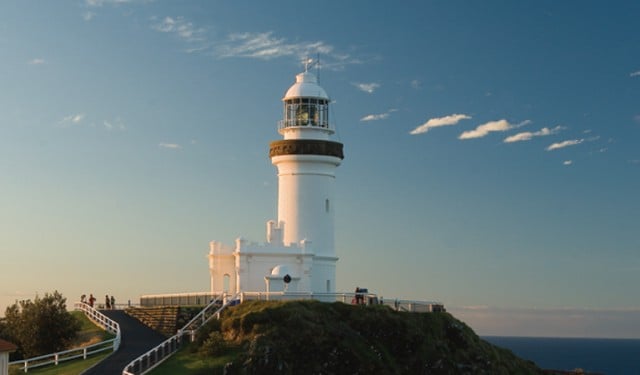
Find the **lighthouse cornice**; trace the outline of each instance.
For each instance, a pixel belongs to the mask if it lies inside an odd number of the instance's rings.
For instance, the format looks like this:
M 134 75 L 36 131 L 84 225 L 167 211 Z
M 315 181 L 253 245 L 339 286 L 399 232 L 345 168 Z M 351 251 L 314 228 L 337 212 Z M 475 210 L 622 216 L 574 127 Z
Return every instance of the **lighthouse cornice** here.
M 290 139 L 288 140 L 284 140 L 274 141 L 270 143 L 269 157 L 272 158 L 276 156 L 287 155 L 316 155 L 337 157 L 341 159 L 344 159 L 343 148 L 343 144 L 338 142 L 333 141 L 310 139 Z

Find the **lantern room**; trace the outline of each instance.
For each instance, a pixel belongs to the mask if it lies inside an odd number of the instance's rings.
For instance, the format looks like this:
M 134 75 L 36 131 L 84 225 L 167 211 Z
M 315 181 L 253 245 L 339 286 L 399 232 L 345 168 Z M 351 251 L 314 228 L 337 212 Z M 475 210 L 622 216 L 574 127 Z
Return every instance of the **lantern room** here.
M 285 136 L 285 139 L 298 138 L 294 134 L 308 133 L 304 129 L 320 131 L 326 135 L 335 133 L 329 122 L 329 105 L 330 99 L 322 87 L 318 85 L 316 76 L 310 72 L 306 71 L 296 76 L 296 81 L 288 90 L 283 98 L 284 106 L 283 120 L 279 122 L 279 132 Z

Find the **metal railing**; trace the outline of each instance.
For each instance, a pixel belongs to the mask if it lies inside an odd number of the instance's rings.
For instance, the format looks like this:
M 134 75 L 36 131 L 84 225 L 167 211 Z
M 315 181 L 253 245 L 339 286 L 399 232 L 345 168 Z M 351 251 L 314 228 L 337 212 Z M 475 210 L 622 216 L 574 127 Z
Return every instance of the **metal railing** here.
M 278 292 L 241 292 L 237 294 L 238 303 L 248 300 L 300 300 L 313 299 L 325 302 L 337 302 L 368 305 L 383 304 L 399 311 L 412 312 L 433 312 L 442 311 L 444 307 L 441 302 L 398 299 L 397 298 L 385 299 L 375 293 L 361 292 L 321 293 L 286 291 Z M 222 296 L 218 294 L 206 293 L 178 293 L 176 294 L 169 294 L 147 295 L 141 297 L 141 301 L 146 301 L 140 305 L 147 306 L 161 305 L 166 306 L 174 305 L 178 306 L 189 305 L 193 305 L 203 300 L 210 301 L 216 298 L 221 298 Z
M 122 371 L 122 375 L 142 375 L 146 374 L 153 369 L 158 366 L 176 352 L 181 346 L 184 341 L 184 336 L 188 336 L 191 341 L 195 338 L 195 334 L 199 328 L 203 326 L 207 321 L 214 317 L 219 318 L 222 311 L 234 301 L 237 301 L 236 296 L 222 300 L 218 298 L 212 301 L 173 336 L 163 342 L 159 345 L 143 354 L 129 363 Z
M 192 305 L 199 306 L 206 305 L 216 298 L 216 294 L 208 292 L 195 292 L 191 293 L 158 294 L 152 295 L 144 295 L 140 297 L 140 307 L 163 306 L 177 306 L 175 305 L 184 306 Z
M 15 365 L 19 365 L 18 369 L 27 372 L 31 369 L 51 365 L 58 365 L 59 363 L 80 358 L 85 359 L 94 354 L 110 350 L 114 352 L 118 350 L 121 339 L 120 329 L 118 323 L 113 321 L 88 305 L 84 303 L 74 303 L 75 310 L 83 311 L 88 318 L 106 330 L 116 335 L 115 338 L 90 345 L 26 359 L 9 362 L 10 366 Z

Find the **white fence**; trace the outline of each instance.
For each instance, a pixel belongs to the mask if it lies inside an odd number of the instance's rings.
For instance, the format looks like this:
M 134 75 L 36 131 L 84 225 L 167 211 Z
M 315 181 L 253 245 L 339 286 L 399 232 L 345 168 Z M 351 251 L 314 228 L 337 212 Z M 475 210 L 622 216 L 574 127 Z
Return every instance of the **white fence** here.
M 397 299 L 384 299 L 376 294 L 367 292 L 339 293 L 288 292 L 240 292 L 234 297 L 225 294 L 219 295 L 208 293 L 189 293 L 167 294 L 144 295 L 140 297 L 141 306 L 174 306 L 197 305 L 205 305 L 217 298 L 234 303 L 240 303 L 246 300 L 270 300 L 274 301 L 283 300 L 304 300 L 313 299 L 325 302 L 337 302 L 368 305 L 383 304 L 399 311 L 412 312 L 432 312 L 445 311 L 443 304 L 439 302 Z
M 214 299 L 193 318 L 175 335 L 164 341 L 164 342 L 130 362 L 123 370 L 122 375 L 142 375 L 147 373 L 159 365 L 176 352 L 184 341 L 186 335 L 192 341 L 195 336 L 195 332 L 210 319 L 214 317 L 219 318 L 222 310 L 230 305 L 231 301 L 236 300 L 235 296 L 223 301 L 220 299 Z
M 85 359 L 91 355 L 110 350 L 115 352 L 119 347 L 121 339 L 120 329 L 118 324 L 102 314 L 88 305 L 83 303 L 76 303 L 74 306 L 76 310 L 80 310 L 84 312 L 87 317 L 108 331 L 116 335 L 114 339 L 104 341 L 94 344 L 82 347 L 45 355 L 22 360 L 14 361 L 10 362 L 9 365 L 18 365 L 19 370 L 23 370 L 26 374 L 30 369 L 51 365 L 58 365 L 59 363 L 80 358 Z

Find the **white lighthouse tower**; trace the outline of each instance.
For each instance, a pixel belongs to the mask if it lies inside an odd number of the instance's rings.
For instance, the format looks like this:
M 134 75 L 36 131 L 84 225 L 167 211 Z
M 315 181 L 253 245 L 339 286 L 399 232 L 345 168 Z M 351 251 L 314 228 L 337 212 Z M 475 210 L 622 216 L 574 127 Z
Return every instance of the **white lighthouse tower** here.
M 316 75 L 306 71 L 297 75 L 295 83 L 285 92 L 283 118 L 278 125 L 278 131 L 284 138 L 270 143 L 269 156 L 278 173 L 278 207 L 277 220 L 267 222 L 267 242 L 262 244 L 251 243 L 241 238 L 237 239 L 235 249 L 215 241 L 210 242 L 209 263 L 212 293 L 231 292 L 276 291 L 326 293 L 335 292 L 336 267 L 337 259 L 334 242 L 334 207 L 333 203 L 335 171 L 343 159 L 343 145 L 331 139 L 336 131 L 329 120 L 330 99 L 325 91 L 318 83 Z

